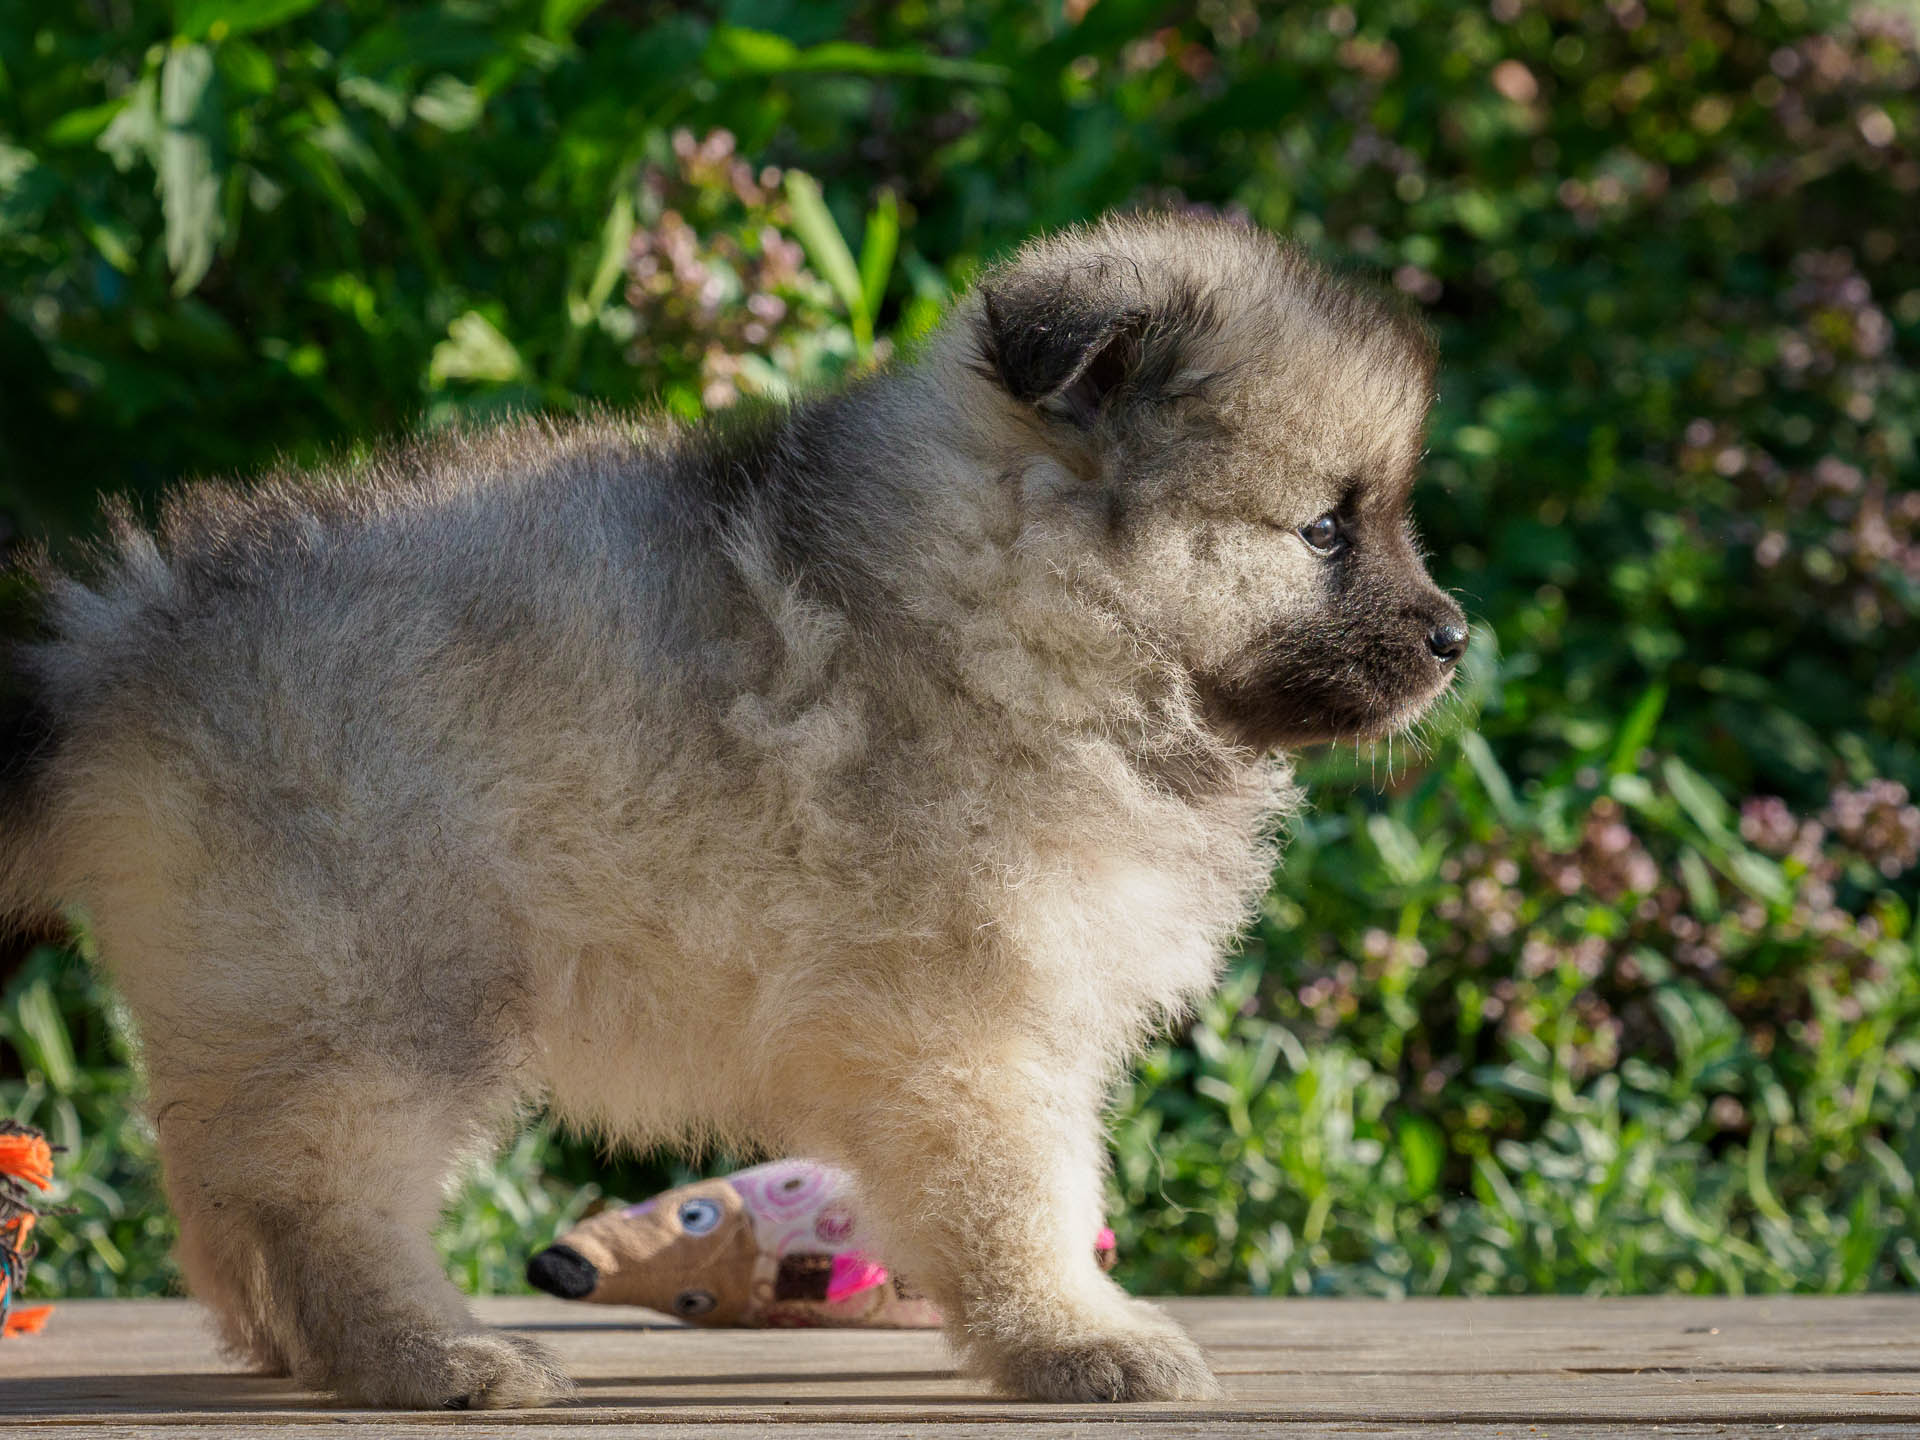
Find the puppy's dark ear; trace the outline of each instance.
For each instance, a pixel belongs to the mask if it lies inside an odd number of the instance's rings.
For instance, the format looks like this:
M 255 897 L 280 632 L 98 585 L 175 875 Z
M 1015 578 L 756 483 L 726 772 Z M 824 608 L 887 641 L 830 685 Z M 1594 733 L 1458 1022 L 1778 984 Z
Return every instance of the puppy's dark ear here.
M 1112 283 L 1108 266 L 1093 266 L 1051 276 L 1015 276 L 984 289 L 985 329 L 982 347 L 1002 385 L 1015 398 L 1085 428 L 1090 428 L 1111 396 L 1124 385 L 1139 365 L 1150 312 Z

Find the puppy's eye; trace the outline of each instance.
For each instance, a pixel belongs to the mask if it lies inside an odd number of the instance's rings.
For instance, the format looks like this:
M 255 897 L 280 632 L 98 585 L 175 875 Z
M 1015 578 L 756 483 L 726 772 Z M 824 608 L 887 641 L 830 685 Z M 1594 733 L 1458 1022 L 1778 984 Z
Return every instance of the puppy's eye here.
M 711 1312 L 716 1306 L 716 1298 L 711 1292 L 694 1289 L 680 1292 L 673 1300 L 672 1307 L 675 1314 L 685 1318 L 695 1318 Z
M 721 1207 L 712 1199 L 696 1198 L 683 1202 L 678 1211 L 678 1219 L 683 1230 L 690 1235 L 707 1234 L 718 1225 L 722 1217 Z
M 1301 528 L 1299 533 L 1312 548 L 1323 553 L 1331 553 L 1341 547 L 1343 540 L 1340 523 L 1335 514 L 1329 513 L 1317 518 Z

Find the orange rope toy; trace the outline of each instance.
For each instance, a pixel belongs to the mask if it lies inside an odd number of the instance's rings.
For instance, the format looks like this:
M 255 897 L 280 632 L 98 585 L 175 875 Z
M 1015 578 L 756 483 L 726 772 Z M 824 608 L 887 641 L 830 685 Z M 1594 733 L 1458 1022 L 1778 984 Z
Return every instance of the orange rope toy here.
M 44 1193 L 52 1184 L 52 1149 L 41 1132 L 10 1121 L 0 1120 L 0 1337 L 38 1332 L 45 1324 L 52 1307 L 48 1305 L 16 1308 L 13 1303 L 23 1284 L 27 1262 L 34 1253 L 29 1239 L 37 1211 L 29 1185 Z

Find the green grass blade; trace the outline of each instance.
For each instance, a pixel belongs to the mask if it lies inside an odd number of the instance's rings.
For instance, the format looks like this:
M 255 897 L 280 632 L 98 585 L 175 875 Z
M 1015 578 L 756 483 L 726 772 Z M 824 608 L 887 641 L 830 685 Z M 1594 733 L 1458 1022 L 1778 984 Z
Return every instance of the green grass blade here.
M 878 320 L 898 247 L 900 223 L 898 198 L 891 189 L 882 189 L 867 219 L 859 262 L 859 272 L 864 303 L 870 319 Z
M 863 362 L 871 355 L 872 319 L 866 300 L 859 268 L 824 200 L 818 183 L 803 171 L 791 170 L 786 174 L 786 192 L 796 230 L 811 259 L 846 307 Z

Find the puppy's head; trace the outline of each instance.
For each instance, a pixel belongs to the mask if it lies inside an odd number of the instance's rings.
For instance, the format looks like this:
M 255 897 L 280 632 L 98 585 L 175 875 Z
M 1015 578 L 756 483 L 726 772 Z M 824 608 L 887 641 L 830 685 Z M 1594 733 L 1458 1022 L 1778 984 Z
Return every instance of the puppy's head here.
M 1235 741 L 1263 749 L 1385 734 L 1414 720 L 1446 689 L 1468 639 L 1463 612 L 1427 575 L 1407 511 L 1433 386 L 1434 354 L 1423 328 L 1389 300 L 1340 278 L 1262 232 L 1219 221 L 1153 216 L 1119 218 L 1032 245 L 986 279 L 966 322 L 1015 442 L 1010 467 L 1032 529 L 1081 555 L 1096 554 L 1105 592 L 1127 623 L 1185 669 L 1206 719 Z

